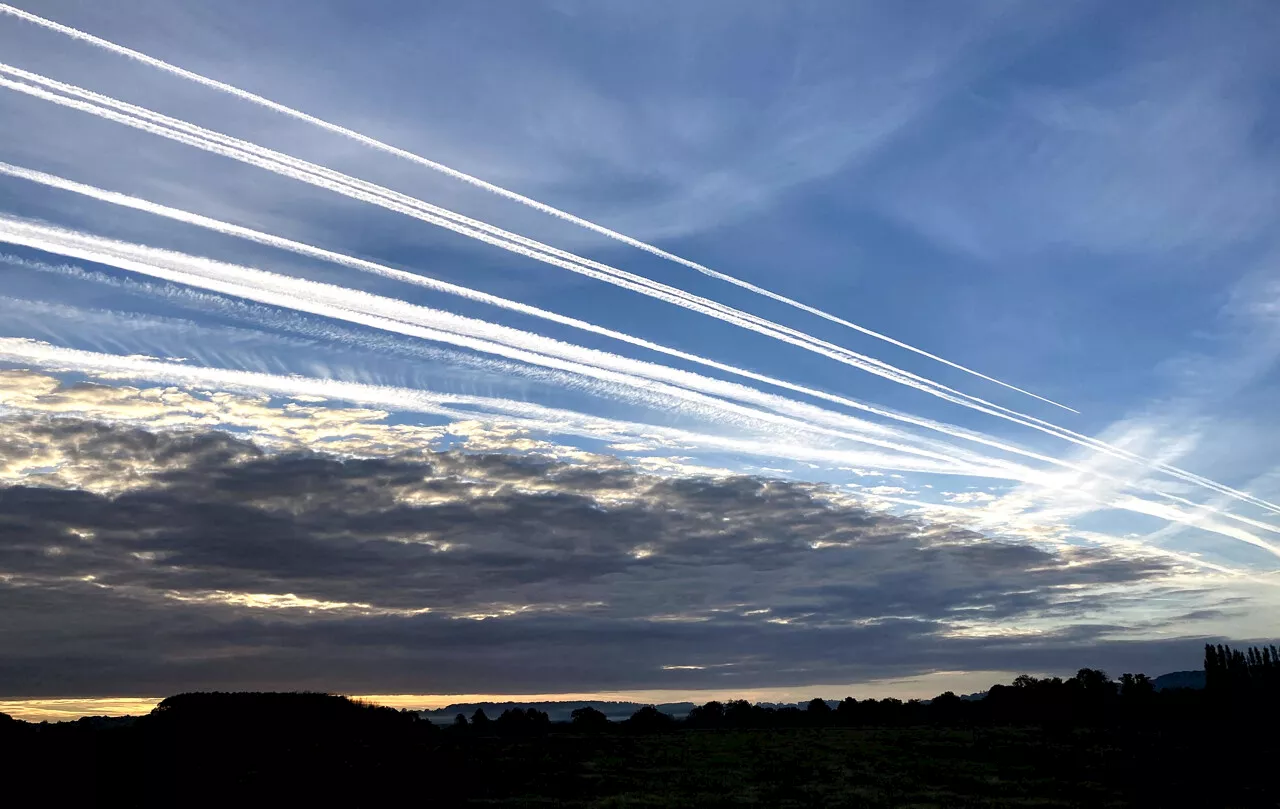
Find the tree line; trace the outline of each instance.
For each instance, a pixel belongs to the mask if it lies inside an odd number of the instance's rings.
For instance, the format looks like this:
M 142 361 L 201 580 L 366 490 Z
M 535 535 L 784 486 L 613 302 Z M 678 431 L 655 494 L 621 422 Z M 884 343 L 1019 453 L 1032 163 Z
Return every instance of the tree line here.
M 1070 678 L 1019 676 L 1009 685 L 997 684 L 979 698 L 963 698 L 949 691 L 930 700 L 866 699 L 847 697 L 834 704 L 816 697 L 803 706 L 765 706 L 744 700 L 710 701 L 694 708 L 684 717 L 676 717 L 646 705 L 622 722 L 614 722 L 595 707 L 574 709 L 569 724 L 550 722 L 545 712 L 511 708 L 494 721 L 478 708 L 470 718 L 460 713 L 449 730 L 459 733 L 547 733 L 572 729 L 589 732 L 627 732 L 648 733 L 686 729 L 776 728 L 1002 724 L 1088 725 L 1192 721 L 1236 705 L 1252 710 L 1274 712 L 1280 705 L 1280 655 L 1274 645 L 1235 649 L 1222 645 L 1205 645 L 1205 689 L 1199 690 L 1182 688 L 1157 691 L 1153 680 L 1144 673 L 1125 673 L 1113 680 L 1103 669 L 1083 668 Z
M 1170 689 L 1159 691 L 1145 673 L 1125 673 L 1113 680 L 1103 669 L 1082 668 L 1070 678 L 1019 676 L 1009 684 L 993 685 L 985 695 L 963 698 L 949 691 L 930 700 L 885 698 L 859 700 L 849 696 L 835 703 L 815 697 L 803 706 L 767 706 L 745 700 L 709 701 L 680 718 L 646 705 L 618 723 L 590 705 L 573 710 L 569 723 L 553 722 L 545 711 L 512 706 L 493 718 L 480 707 L 470 715 L 458 714 L 450 726 L 438 727 L 415 712 L 367 704 L 344 697 L 317 693 L 189 693 L 168 697 L 143 722 L 165 732 L 182 728 L 200 728 L 202 733 L 215 734 L 223 728 L 252 733 L 265 726 L 287 726 L 309 732 L 334 727 L 356 737 L 368 732 L 427 733 L 447 732 L 456 735 L 538 735 L 564 731 L 653 733 L 681 729 L 894 726 L 938 724 L 1063 724 L 1086 725 L 1135 722 L 1177 722 L 1234 708 L 1271 713 L 1280 711 L 1280 650 L 1274 645 L 1234 649 L 1225 645 L 1204 646 L 1204 690 Z M 0 733 L 13 731 L 21 724 L 0 713 Z M 113 723 L 99 718 L 80 720 L 83 727 Z
M 434 784 L 437 805 L 448 795 L 497 798 L 499 790 L 541 789 L 550 767 L 564 769 L 594 749 L 659 751 L 683 749 L 699 740 L 733 746 L 735 730 L 779 729 L 795 744 L 841 743 L 859 736 L 839 729 L 874 728 L 872 739 L 961 739 L 976 750 L 1014 737 L 1084 755 L 1086 750 L 1121 750 L 1120 770 L 1142 757 L 1145 772 L 1169 767 L 1169 756 L 1181 756 L 1179 768 L 1212 767 L 1239 772 L 1240 784 L 1251 785 L 1275 751 L 1270 729 L 1280 715 L 1280 657 L 1273 646 L 1238 649 L 1213 645 L 1205 647 L 1205 689 L 1158 690 L 1145 674 L 1123 674 L 1116 680 L 1100 669 L 1083 668 L 1069 678 L 1022 676 L 969 699 L 947 692 L 929 700 L 870 699 L 812 700 L 802 706 L 767 706 L 740 700 L 706 702 L 678 718 L 647 705 L 618 723 L 590 705 L 573 710 L 570 722 L 552 722 L 545 710 L 511 707 L 492 718 L 481 708 L 442 727 L 418 714 L 322 693 L 187 693 L 166 698 L 147 716 L 117 719 L 96 717 L 61 723 L 26 723 L 0 714 L 0 763 L 38 783 L 58 785 L 69 799 L 71 779 L 80 778 L 78 797 L 136 795 L 132 805 L 190 805 L 192 784 L 229 794 L 251 789 L 257 797 L 297 805 L 304 796 L 327 805 L 340 798 L 362 806 L 372 794 L 393 795 L 404 788 L 403 773 L 414 772 L 415 785 Z

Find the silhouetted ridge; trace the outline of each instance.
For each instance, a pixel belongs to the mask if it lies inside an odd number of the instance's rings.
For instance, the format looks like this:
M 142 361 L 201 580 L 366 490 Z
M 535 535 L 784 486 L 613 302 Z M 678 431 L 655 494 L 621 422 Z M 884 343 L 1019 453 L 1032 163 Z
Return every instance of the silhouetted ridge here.
M 159 722 L 215 728 L 231 725 L 241 728 L 252 727 L 261 729 L 274 727 L 294 734 L 305 728 L 328 728 L 336 725 L 382 727 L 403 726 L 420 720 L 415 714 L 386 707 L 359 702 L 345 696 L 312 692 L 191 692 L 168 697 L 155 706 L 150 715 Z
M 1205 672 L 1201 670 L 1191 670 L 1166 673 L 1155 678 L 1153 682 L 1157 691 L 1184 688 L 1197 690 L 1205 688 Z
M 1203 689 L 1158 687 L 1159 682 L 1196 683 L 1195 671 L 1159 679 L 1126 672 L 1116 680 L 1100 669 L 1084 668 L 1068 678 L 1022 675 L 974 700 L 946 692 L 930 700 L 847 699 L 778 705 L 735 700 L 693 706 L 681 718 L 648 704 L 618 722 L 594 705 L 580 705 L 560 723 L 538 708 L 510 705 L 457 713 L 440 729 L 414 711 L 402 711 L 323 693 L 183 693 L 165 699 L 144 717 L 36 724 L 0 717 L 0 760 L 29 782 L 52 786 L 58 805 L 200 806 L 207 805 L 384 805 L 411 802 L 431 806 L 504 805 L 856 806 L 933 805 L 1023 806 L 1029 797 L 1065 805 L 1278 806 L 1280 786 L 1269 774 L 1280 753 L 1280 739 L 1271 730 L 1280 714 L 1280 655 L 1272 646 L 1243 649 L 1206 645 Z

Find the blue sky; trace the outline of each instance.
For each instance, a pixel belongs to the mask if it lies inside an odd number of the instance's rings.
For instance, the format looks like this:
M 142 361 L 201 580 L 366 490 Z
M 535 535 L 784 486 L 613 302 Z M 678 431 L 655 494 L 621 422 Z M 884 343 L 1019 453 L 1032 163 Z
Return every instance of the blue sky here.
M 11 373 L 0 407 L 30 457 L 7 465 L 4 485 L 119 497 L 170 467 L 153 464 L 90 474 L 38 424 L 77 420 L 158 435 L 221 430 L 272 453 L 320 452 L 351 461 L 460 449 L 555 461 L 596 475 L 618 463 L 663 485 L 775 477 L 829 507 L 1043 553 L 1056 564 L 1130 564 L 1130 575 L 1029 586 L 1086 590 L 1096 600 L 1066 609 L 1059 599 L 985 618 L 930 615 L 945 637 L 1033 637 L 1056 649 L 1127 644 L 1108 665 L 1184 665 L 1137 649 L 1208 637 L 1257 638 L 1280 585 L 1280 439 L 1274 430 L 1280 393 L 1280 275 L 1276 268 L 1280 193 L 1279 14 L 1268 3 L 716 3 L 135 2 L 27 2 L 22 9 L 278 102 L 515 192 L 1075 409 L 1060 408 L 352 140 L 10 15 L 0 15 L 0 51 L 9 83 L 63 82 L 378 185 L 364 200 L 7 87 L 0 94 L 0 254 L 0 359 Z M 694 310 L 467 237 L 389 207 L 429 203 L 593 262 L 701 297 Z M 966 659 L 924 659 L 840 675 L 819 665 L 784 682 L 760 669 L 739 682 L 755 687 L 845 682 L 946 671 L 1070 665 L 1053 660 L 988 659 L 977 649 Z M 67 180 L 307 245 L 302 254 L 54 187 Z M 652 662 L 652 682 L 488 682 L 489 689 L 714 688 L 707 670 Z M 287 604 L 223 600 L 220 607 L 269 624 Z M 367 271 L 371 265 L 466 288 L 471 298 Z M 282 573 L 255 592 L 315 599 Z M 560 322 L 473 299 L 478 292 L 561 316 Z M 837 620 L 831 604 L 774 625 Z M 986 401 L 987 412 L 957 404 L 939 385 Z M 184 606 L 237 590 L 230 584 L 191 592 Z M 657 606 L 631 606 L 613 620 L 652 620 Z M 637 562 L 661 555 L 657 539 L 627 551 Z M 157 410 L 158 385 L 190 400 Z M 434 610 L 464 595 L 420 590 Z M 630 341 L 564 324 L 566 317 L 629 336 Z M 143 585 L 125 576 L 109 586 L 120 599 Z M 582 494 L 558 477 L 531 490 Z M 640 340 L 717 363 L 719 368 L 636 344 Z M 334 614 L 377 602 L 347 593 Z M 995 567 L 981 590 L 1020 578 Z M 455 685 L 397 683 L 425 694 Z M 316 248 L 366 263 L 318 260 Z M 351 688 L 384 690 L 352 673 Z M 128 622 L 93 637 L 140 631 Z M 65 697 L 92 687 L 68 681 Z

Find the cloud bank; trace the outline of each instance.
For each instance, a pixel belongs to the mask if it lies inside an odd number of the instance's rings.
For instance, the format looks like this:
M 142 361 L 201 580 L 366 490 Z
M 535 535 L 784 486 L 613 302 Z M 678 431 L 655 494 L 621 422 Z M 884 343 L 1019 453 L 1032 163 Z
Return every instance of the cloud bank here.
M 544 692 L 610 688 L 747 688 L 913 675 L 942 670 L 1070 667 L 1088 644 L 1093 656 L 1172 661 L 1194 643 L 1146 640 L 1141 635 L 1179 617 L 1150 610 L 1145 624 L 1118 628 L 1096 618 L 1152 596 L 1213 599 L 1201 577 L 1190 578 L 1167 559 L 1078 547 L 1045 548 L 999 541 L 953 525 L 921 522 L 878 511 L 825 486 L 739 475 L 653 475 L 610 456 L 490 453 L 424 448 L 424 435 L 377 435 L 367 413 L 316 408 L 339 438 L 346 423 L 379 445 L 379 458 L 314 451 L 198 427 L 160 414 L 195 410 L 202 399 L 173 390 L 149 394 L 93 385 L 63 386 L 41 374 L 10 372 L 7 386 L 69 401 L 61 415 L 13 409 L 0 423 L 0 568 L 0 605 L 5 615 L 0 692 L 10 697 L 152 694 L 199 687 L 322 688 L 368 693 Z M 290 421 L 307 422 L 307 403 L 280 405 L 221 397 L 221 407 L 283 436 Z M 82 417 L 115 406 L 115 424 Z

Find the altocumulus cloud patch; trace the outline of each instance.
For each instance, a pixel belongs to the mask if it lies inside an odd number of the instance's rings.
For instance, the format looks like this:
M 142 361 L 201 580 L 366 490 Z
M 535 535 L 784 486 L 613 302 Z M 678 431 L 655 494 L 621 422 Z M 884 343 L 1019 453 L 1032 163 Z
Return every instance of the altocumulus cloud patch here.
M 747 687 L 828 682 L 971 667 L 1049 667 L 1077 662 L 1082 643 L 1140 660 L 1175 660 L 1183 645 L 1142 639 L 1142 633 L 1178 616 L 1153 612 L 1139 625 L 1104 626 L 1096 616 L 1153 595 L 1179 595 L 1176 604 L 1198 603 L 1196 589 L 1169 560 L 1089 547 L 1039 547 L 876 511 L 825 486 L 745 476 L 651 475 L 608 455 L 431 451 L 415 433 L 388 455 L 357 457 L 350 441 L 388 449 L 396 427 L 374 427 L 367 411 L 332 411 L 325 430 L 343 454 L 316 452 L 279 440 L 302 406 L 159 393 L 128 397 L 111 387 L 65 387 L 51 412 L 11 412 L 0 424 L 6 471 L 0 494 L 0 603 L 5 615 L 0 690 L 13 696 L 162 692 L 201 687 L 310 687 L 369 692 L 546 691 L 584 688 Z M 227 413 L 257 412 L 255 440 L 213 429 L 208 401 Z M 134 425 L 82 417 L 130 401 Z M 23 375 L 27 385 L 48 392 L 37 375 Z

